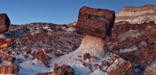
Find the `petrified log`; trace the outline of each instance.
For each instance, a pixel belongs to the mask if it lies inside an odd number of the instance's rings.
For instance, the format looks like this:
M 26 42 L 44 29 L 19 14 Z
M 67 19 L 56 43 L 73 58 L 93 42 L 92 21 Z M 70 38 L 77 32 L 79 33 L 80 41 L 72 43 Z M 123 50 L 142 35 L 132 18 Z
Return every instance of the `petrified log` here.
M 8 15 L 4 13 L 0 13 L 0 34 L 5 32 L 8 31 L 10 24 L 10 20 L 8 16 L 6 16 Z
M 18 75 L 19 68 L 17 67 L 19 66 L 10 65 L 12 66 L 0 66 L 0 75 L 8 75 L 6 74 L 11 75 Z
M 78 32 L 86 34 L 100 37 L 105 38 L 106 35 L 110 35 L 112 30 L 113 25 L 115 20 L 115 12 L 107 9 L 98 9 L 87 7 L 86 8 L 85 6 L 81 8 L 79 12 L 78 20 L 77 25 L 76 27 Z
M 119 59 L 116 59 L 114 63 L 110 66 L 109 67 L 107 70 L 107 71 L 109 74 L 110 75 L 126 75 L 130 70 L 131 72 L 132 66 L 132 64 L 131 63 L 126 61 L 121 58 L 117 58 Z
M 156 75 L 156 60 L 154 61 L 149 65 L 147 66 L 144 72 L 144 75 Z

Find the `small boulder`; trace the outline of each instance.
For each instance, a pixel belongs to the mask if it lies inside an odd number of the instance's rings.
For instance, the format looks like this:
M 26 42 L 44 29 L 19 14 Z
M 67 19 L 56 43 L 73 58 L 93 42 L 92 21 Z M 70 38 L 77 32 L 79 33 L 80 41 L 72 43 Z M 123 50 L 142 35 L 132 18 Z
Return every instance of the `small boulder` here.
M 62 64 L 62 65 L 55 64 L 54 67 L 54 73 L 56 73 L 56 75 L 74 75 L 74 69 L 70 66 L 66 64 Z
M 15 57 L 11 56 L 11 55 L 1 52 L 0 53 L 0 60 L 2 61 L 6 61 L 12 63 L 15 61 Z
M 84 60 L 92 58 L 90 57 L 92 56 L 88 53 L 85 53 L 83 56 L 83 58 Z
M 0 38 L 0 49 L 5 49 L 11 46 L 12 40 L 13 39 L 6 39 Z
M 48 66 L 48 56 L 42 49 L 37 51 L 33 54 L 33 56 L 43 63 L 47 68 Z

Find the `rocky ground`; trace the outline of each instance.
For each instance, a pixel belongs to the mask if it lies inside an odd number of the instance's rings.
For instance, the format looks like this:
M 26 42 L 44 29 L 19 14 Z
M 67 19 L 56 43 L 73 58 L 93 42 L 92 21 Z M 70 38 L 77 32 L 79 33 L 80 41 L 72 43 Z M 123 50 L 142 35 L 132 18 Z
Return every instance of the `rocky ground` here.
M 2 56 L 1 64 L 6 65 L 18 65 L 20 69 L 19 74 L 22 75 L 30 75 L 29 72 L 32 74 L 33 72 L 37 72 L 37 69 L 41 67 L 45 68 L 43 69 L 48 69 L 53 64 L 50 64 L 50 60 L 56 57 L 58 57 L 69 53 L 76 49 L 80 44 L 82 36 L 74 31 L 74 27 L 70 27 L 52 24 L 44 23 L 31 23 L 33 24 L 21 25 L 12 25 L 9 30 L 9 31 L 3 34 L 1 34 L 0 44 L 1 46 L 1 53 L 3 53 L 7 56 Z M 8 56 L 8 58 L 6 58 L 4 57 Z M 41 72 L 39 69 L 38 72 Z M 5 63 L 8 62 L 8 64 Z
M 46 26 L 42 23 L 30 23 L 32 24 L 22 25 L 24 26 L 12 25 L 9 30 L 9 31 L 3 34 L 1 34 L 0 45 L 2 57 L 1 55 L 1 64 L 4 65 L 13 66 L 18 65 L 19 71 L 19 75 L 29 75 L 27 74 L 33 75 L 38 72 L 42 73 L 46 72 L 50 72 L 53 70 L 52 59 L 65 55 L 73 51 L 78 48 L 82 39 L 83 35 L 78 33 L 73 30 L 74 26 L 66 27 L 68 26 L 60 26 L 53 24 L 48 24 L 47 22 Z M 123 72 L 128 74 L 131 75 L 141 75 L 143 74 L 145 69 L 154 61 L 156 57 L 155 53 L 156 53 L 155 47 L 156 35 L 155 30 L 156 32 L 156 25 L 152 21 L 151 23 L 137 24 L 130 24 L 120 23 L 116 24 L 113 30 L 112 37 L 107 37 L 109 38 L 106 43 L 106 47 L 105 45 L 104 48 L 107 52 L 107 54 L 102 58 L 98 58 L 95 56 L 88 55 L 80 57 L 84 63 L 83 64 L 85 65 L 81 65 L 85 71 L 89 73 L 98 71 L 98 73 L 102 72 L 102 74 L 106 72 L 106 71 L 112 73 L 109 75 L 119 75 L 123 74 Z M 111 71 L 107 71 L 109 67 L 117 62 L 117 59 L 121 64 L 116 69 Z M 128 63 L 126 67 L 123 63 L 123 66 L 121 62 L 125 62 Z M 127 69 L 126 71 L 122 71 L 122 68 Z M 87 59 L 91 59 L 91 61 L 85 60 Z M 76 75 L 80 75 L 78 72 Z M 90 74 L 93 75 L 95 74 Z

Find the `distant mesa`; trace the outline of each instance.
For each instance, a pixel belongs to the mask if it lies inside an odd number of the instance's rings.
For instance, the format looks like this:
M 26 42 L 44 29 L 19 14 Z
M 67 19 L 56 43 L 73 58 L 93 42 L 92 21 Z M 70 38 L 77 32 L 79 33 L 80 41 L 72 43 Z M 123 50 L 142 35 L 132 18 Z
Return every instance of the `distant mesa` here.
M 117 14 L 116 15 L 117 17 L 115 22 L 117 23 L 118 22 L 122 21 L 126 21 L 132 24 L 138 24 L 147 23 L 153 21 L 154 21 L 155 24 L 156 22 L 156 5 L 148 4 L 147 4 L 143 6 L 137 6 L 139 7 L 135 6 L 128 6 L 124 8 Z
M 0 13 L 0 34 L 1 34 L 8 31 L 9 29 L 10 24 L 10 20 L 8 16 L 6 16 L 8 15 L 4 13 Z

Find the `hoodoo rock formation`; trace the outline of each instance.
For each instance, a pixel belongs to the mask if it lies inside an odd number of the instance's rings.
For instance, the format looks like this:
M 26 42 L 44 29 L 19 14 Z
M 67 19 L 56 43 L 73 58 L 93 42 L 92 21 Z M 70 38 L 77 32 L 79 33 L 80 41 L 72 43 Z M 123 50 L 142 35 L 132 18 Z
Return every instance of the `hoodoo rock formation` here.
M 78 18 L 77 27 L 76 27 L 78 32 L 83 33 L 84 35 L 84 37 L 79 48 L 76 50 L 79 54 L 79 52 L 84 53 L 90 53 L 92 55 L 97 56 L 97 55 L 101 56 L 105 53 L 103 48 L 106 37 L 107 36 L 111 34 L 112 29 L 115 19 L 115 15 L 114 11 L 113 11 L 106 9 L 97 9 L 86 7 L 82 7 L 80 10 Z
M 156 5 L 147 4 L 147 5 L 142 6 L 138 7 L 134 6 L 129 6 L 122 9 L 122 11 L 117 14 L 117 17 L 115 22 L 126 21 L 132 24 L 141 24 L 147 22 L 147 23 L 151 21 L 154 21 L 156 24 Z
M 10 20 L 8 16 L 6 16 L 8 15 L 4 13 L 0 13 L 0 34 L 5 32 L 8 31 L 10 24 Z
M 105 43 L 106 36 L 110 35 L 111 33 L 112 28 L 115 20 L 115 12 L 107 9 L 98 9 L 87 7 L 86 8 L 85 6 L 81 8 L 79 13 L 78 20 L 76 28 L 77 28 L 77 32 L 83 33 L 84 35 L 83 39 L 81 43 L 81 44 L 78 49 L 77 49 L 73 52 L 68 55 L 62 56 L 63 60 L 59 61 L 60 62 L 64 62 L 62 63 L 68 62 L 66 63 L 70 62 L 74 62 L 75 61 L 71 59 L 75 59 L 79 56 L 82 56 L 87 53 L 88 53 L 93 56 L 100 56 L 98 57 L 104 56 L 105 51 L 104 51 L 103 47 Z M 65 60 L 67 61 L 64 61 Z

